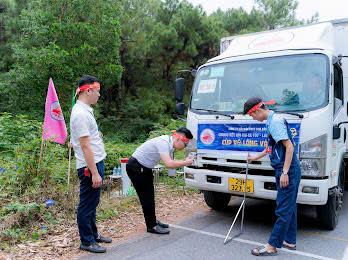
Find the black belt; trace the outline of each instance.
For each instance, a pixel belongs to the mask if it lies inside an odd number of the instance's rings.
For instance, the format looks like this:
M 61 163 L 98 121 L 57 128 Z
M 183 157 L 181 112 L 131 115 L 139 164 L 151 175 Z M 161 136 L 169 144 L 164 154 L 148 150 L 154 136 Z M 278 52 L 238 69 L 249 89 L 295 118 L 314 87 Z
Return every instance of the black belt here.
M 145 172 L 152 172 L 152 169 L 144 166 L 134 157 L 131 157 L 128 162 L 128 165 L 133 168 L 138 169 L 142 172 L 144 171 Z M 133 166 L 135 167 L 132 167 Z

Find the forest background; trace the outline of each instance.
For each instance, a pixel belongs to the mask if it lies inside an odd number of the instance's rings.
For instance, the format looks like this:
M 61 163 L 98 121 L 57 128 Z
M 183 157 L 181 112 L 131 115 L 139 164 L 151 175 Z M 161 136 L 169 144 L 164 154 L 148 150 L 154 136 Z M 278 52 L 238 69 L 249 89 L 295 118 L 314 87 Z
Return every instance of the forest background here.
M 196 69 L 209 59 L 219 54 L 220 39 L 224 37 L 316 22 L 319 18 L 317 13 L 309 20 L 297 20 L 295 16 L 298 4 L 297 0 L 255 0 L 254 8 L 249 12 L 242 8 L 223 11 L 219 9 L 208 16 L 201 6 L 194 6 L 186 0 L 33 0 L 1 0 L 0 5 L 0 204 L 0 249 L 10 248 L 12 243 L 28 239 L 38 239 L 48 233 L 40 228 L 43 224 L 56 225 L 65 218 L 73 219 L 76 205 L 68 193 L 79 185 L 73 169 L 71 187 L 67 186 L 68 147 L 53 143 L 47 143 L 40 168 L 38 166 L 45 102 L 49 78 L 52 76 L 68 129 L 71 106 L 71 99 L 81 75 L 88 74 L 98 77 L 101 82 L 101 98 L 94 108 L 97 121 L 103 133 L 107 152 L 106 169 L 108 175 L 121 157 L 129 157 L 138 145 L 150 137 L 168 133 L 184 123 L 172 117 L 175 104 L 173 87 L 177 71 L 184 69 Z M 193 78 L 187 75 L 185 103 L 188 104 Z M 47 208 L 44 203 L 47 199 L 54 199 L 59 206 L 55 209 Z M 107 210 L 100 217 L 114 214 Z

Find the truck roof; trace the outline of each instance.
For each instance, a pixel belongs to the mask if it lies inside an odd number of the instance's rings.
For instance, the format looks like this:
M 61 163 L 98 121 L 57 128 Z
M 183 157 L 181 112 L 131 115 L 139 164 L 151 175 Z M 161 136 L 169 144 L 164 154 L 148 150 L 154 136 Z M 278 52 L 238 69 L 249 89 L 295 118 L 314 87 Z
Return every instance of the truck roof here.
M 334 28 L 340 25 L 348 27 L 348 19 L 341 19 L 313 24 L 273 30 L 237 36 L 226 37 L 221 39 L 221 45 L 220 47 L 223 52 L 218 56 L 211 59 L 207 62 L 211 62 L 231 57 L 254 54 L 286 50 L 304 50 L 306 49 L 335 50 L 335 33 Z

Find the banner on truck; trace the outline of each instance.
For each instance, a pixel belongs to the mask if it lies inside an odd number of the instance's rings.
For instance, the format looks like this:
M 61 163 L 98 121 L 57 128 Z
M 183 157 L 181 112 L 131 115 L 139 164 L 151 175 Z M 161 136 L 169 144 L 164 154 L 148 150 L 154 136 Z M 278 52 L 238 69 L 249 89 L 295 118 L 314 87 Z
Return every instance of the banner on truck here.
M 266 124 L 198 124 L 198 139 L 197 141 L 198 149 L 213 150 L 245 151 L 250 152 L 262 152 L 268 145 L 268 135 L 266 129 Z M 298 152 L 300 128 L 300 123 L 289 123 L 289 126 L 295 145 L 296 154 Z

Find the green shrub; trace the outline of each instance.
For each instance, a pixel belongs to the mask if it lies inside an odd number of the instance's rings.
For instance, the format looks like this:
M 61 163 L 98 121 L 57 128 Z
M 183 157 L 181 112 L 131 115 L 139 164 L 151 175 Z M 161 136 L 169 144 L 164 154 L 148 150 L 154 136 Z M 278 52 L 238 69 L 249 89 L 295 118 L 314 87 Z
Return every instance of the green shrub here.
M 163 125 L 159 123 L 157 123 L 154 125 L 154 129 L 150 132 L 149 137 L 149 138 L 153 138 L 158 136 L 171 134 L 172 132 L 170 131 L 175 130 L 176 130 L 181 127 L 185 127 L 187 123 L 181 120 L 176 120 L 172 119 L 165 125 Z
M 8 151 L 6 150 L 12 151 L 16 144 L 22 143 L 32 139 L 37 138 L 41 136 L 42 127 L 42 123 L 35 120 L 29 120 L 27 116 L 23 115 L 13 115 L 10 113 L 0 113 L 0 151 Z
M 137 93 L 141 99 L 132 97 L 127 97 L 119 110 L 108 114 L 115 114 L 104 118 L 101 117 L 99 121 L 100 123 L 100 127 L 105 135 L 110 137 L 115 141 L 124 143 L 131 142 L 142 143 L 148 138 L 148 134 L 158 125 L 167 125 L 171 120 L 170 115 L 174 109 L 169 102 L 173 102 L 173 99 L 169 100 L 165 93 L 163 94 L 154 87 L 144 89 L 140 88 Z M 101 103 L 100 105 L 102 109 L 106 109 L 105 104 Z
M 105 164 L 105 170 L 107 175 L 111 174 L 113 167 L 117 167 L 121 164 L 120 160 L 123 158 L 130 158 L 137 146 L 136 144 L 121 143 L 117 144 L 114 142 L 110 141 L 109 142 L 107 138 L 104 143 L 105 145 L 105 149 L 107 153 L 107 156 L 104 162 Z

